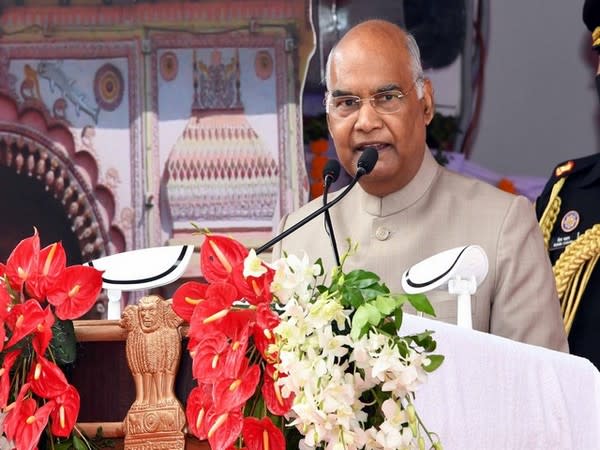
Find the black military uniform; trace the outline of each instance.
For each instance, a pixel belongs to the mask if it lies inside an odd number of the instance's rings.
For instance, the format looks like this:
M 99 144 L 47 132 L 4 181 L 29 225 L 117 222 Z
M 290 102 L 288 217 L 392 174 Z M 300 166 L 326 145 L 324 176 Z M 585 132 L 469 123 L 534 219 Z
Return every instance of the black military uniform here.
M 553 267 L 571 353 L 588 358 L 600 369 L 600 153 L 564 162 L 557 166 L 536 203 L 536 211 Z M 583 20 L 592 34 L 592 47 L 599 52 L 599 72 L 600 70 L 600 0 L 586 0 L 583 9 Z M 600 101 L 600 73 L 595 80 Z
M 597 263 L 600 252 L 600 154 L 593 155 L 559 164 L 536 202 L 536 213 L 541 221 L 542 231 L 546 227 L 545 237 L 550 258 L 554 268 L 571 353 L 588 358 L 600 369 L 600 263 Z M 551 212 L 543 216 L 552 199 L 556 205 L 559 197 L 560 206 L 553 219 Z M 556 194 L 552 195 L 553 187 Z M 577 294 L 581 288 L 581 295 Z

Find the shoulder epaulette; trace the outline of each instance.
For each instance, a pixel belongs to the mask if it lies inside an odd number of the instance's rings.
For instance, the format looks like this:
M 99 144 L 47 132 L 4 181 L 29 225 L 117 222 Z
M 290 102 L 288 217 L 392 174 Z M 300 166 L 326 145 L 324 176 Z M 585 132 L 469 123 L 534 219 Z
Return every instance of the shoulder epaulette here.
M 556 167 L 554 174 L 556 178 L 560 178 L 567 175 L 572 172 L 575 167 L 575 162 L 572 160 L 567 161 L 567 162 L 560 165 Z

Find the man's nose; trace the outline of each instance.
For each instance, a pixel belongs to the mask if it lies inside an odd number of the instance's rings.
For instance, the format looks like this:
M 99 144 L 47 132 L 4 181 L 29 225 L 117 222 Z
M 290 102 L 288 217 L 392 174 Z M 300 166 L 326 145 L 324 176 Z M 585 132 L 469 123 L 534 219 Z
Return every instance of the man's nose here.
M 355 126 L 356 129 L 367 133 L 374 129 L 380 128 L 383 123 L 379 114 L 375 110 L 372 105 L 369 101 L 363 101 L 360 105 L 357 115 Z

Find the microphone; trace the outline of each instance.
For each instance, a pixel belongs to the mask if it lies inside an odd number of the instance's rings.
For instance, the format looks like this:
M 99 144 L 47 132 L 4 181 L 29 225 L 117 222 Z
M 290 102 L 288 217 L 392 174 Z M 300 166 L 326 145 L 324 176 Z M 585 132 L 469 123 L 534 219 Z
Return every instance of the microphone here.
M 353 180 L 352 185 L 356 183 L 360 177 L 369 173 L 372 171 L 378 159 L 378 154 L 377 150 L 373 147 L 366 147 L 360 157 L 357 163 L 357 172 Z
M 327 198 L 330 187 L 338 178 L 340 173 L 340 163 L 334 159 L 329 159 L 326 164 L 323 171 L 324 188 L 323 197 L 323 206 L 327 205 Z M 340 259 L 330 214 L 328 208 L 324 213 L 324 225 L 331 242 L 337 266 L 340 266 Z
M 340 174 L 341 166 L 339 162 L 335 159 L 331 159 L 327 161 L 327 162 L 323 170 L 322 176 L 324 181 L 325 190 L 327 190 L 331 185 L 333 183 L 337 180 Z
M 260 254 L 274 245 L 325 211 L 337 203 L 351 190 L 361 177 L 371 172 L 376 164 L 378 157 L 378 151 L 373 147 L 366 147 L 363 151 L 357 163 L 357 170 L 355 175 L 350 183 L 343 192 L 332 201 L 319 208 L 299 222 L 298 222 L 255 250 L 256 254 Z

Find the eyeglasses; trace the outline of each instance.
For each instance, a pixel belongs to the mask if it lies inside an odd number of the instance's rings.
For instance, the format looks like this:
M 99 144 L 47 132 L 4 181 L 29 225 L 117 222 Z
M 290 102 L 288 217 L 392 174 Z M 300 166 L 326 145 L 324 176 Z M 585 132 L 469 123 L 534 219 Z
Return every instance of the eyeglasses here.
M 423 79 L 419 77 L 414 81 L 409 90 L 405 93 L 399 90 L 390 90 L 377 93 L 368 97 L 363 98 L 352 95 L 348 95 L 334 96 L 328 93 L 325 102 L 326 112 L 337 117 L 345 118 L 353 114 L 359 110 L 365 100 L 368 100 L 375 111 L 380 114 L 392 114 L 400 111 L 403 105 L 403 98 L 407 96 L 412 90 L 416 84 Z

